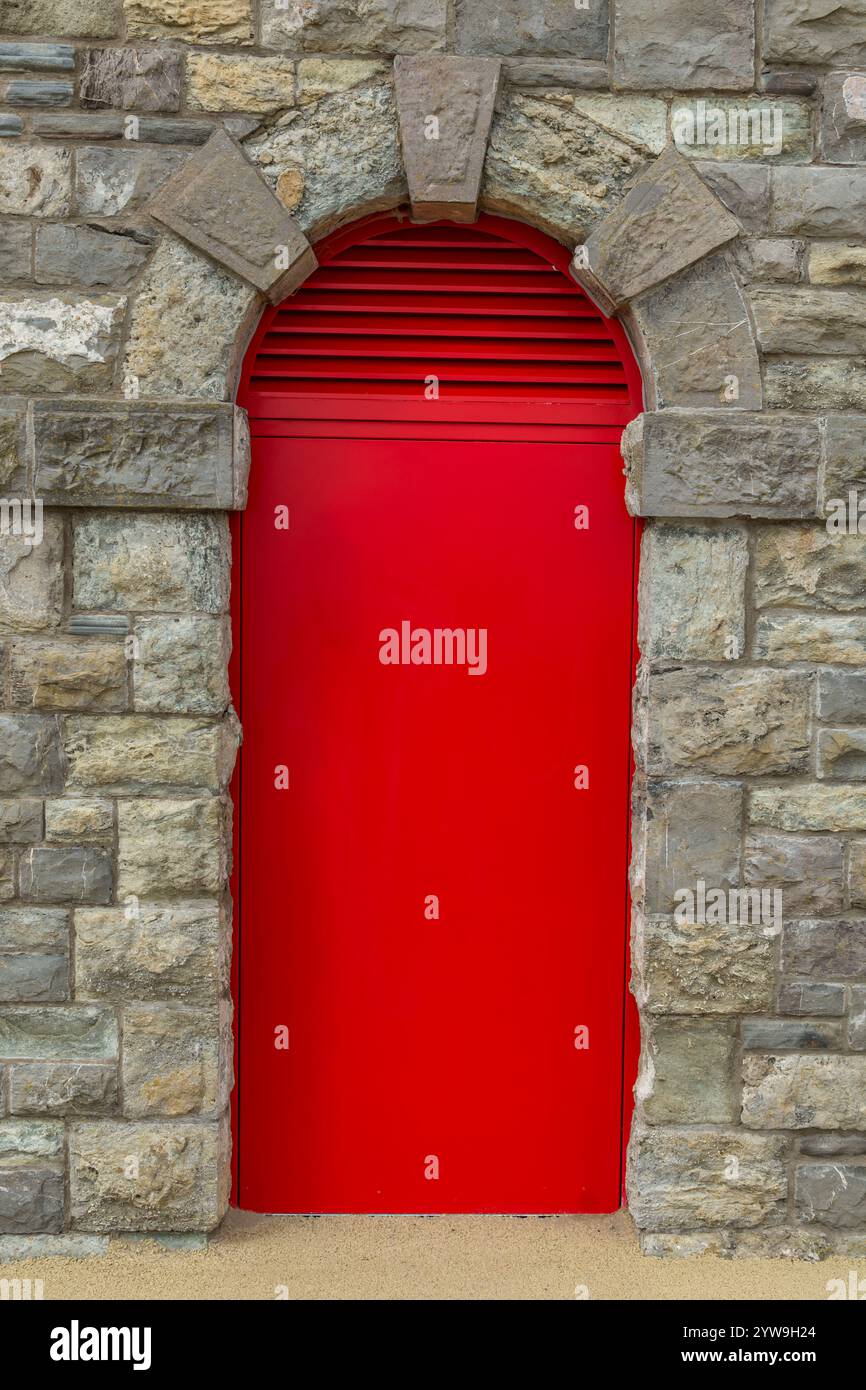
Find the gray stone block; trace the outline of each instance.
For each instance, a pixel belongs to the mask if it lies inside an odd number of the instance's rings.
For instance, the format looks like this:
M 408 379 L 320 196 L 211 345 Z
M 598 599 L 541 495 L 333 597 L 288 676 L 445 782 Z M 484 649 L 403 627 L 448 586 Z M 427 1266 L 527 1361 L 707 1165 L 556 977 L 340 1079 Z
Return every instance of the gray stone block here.
M 3 113 L 0 117 L 0 138 L 14 137 L 22 133 L 23 129 L 23 118 L 15 114 L 9 113 Z
M 413 217 L 417 220 L 433 220 L 443 217 L 471 223 L 476 217 L 484 159 L 500 77 L 500 65 L 495 59 L 446 56 L 396 58 L 394 72 L 401 142 Z
M 866 1135 L 842 1135 L 834 1133 L 807 1136 L 800 1140 L 800 1154 L 816 1157 L 851 1156 L 860 1156 L 866 1154 Z
M 42 801 L 31 798 L 19 798 L 12 800 L 3 799 L 0 803 L 0 844 L 26 844 L 38 842 L 42 839 Z
M 32 274 L 31 265 L 32 250 L 31 245 L 31 227 L 23 222 L 10 221 L 0 224 L 0 274 L 5 281 L 29 278 Z
M 82 847 L 38 847 L 27 850 L 22 856 L 20 867 L 21 896 L 26 900 L 36 902 L 104 903 L 111 900 L 113 884 L 111 853 L 101 848 L 86 846 Z
M 866 729 L 822 729 L 818 735 L 818 777 L 823 778 L 838 778 L 851 781 L 861 781 L 866 779 Z
M 47 1258 L 80 1259 L 108 1254 L 109 1238 L 96 1236 L 60 1234 L 54 1235 L 8 1236 L 0 1238 L 0 1264 L 16 1261 L 28 1261 Z
M 59 1232 L 63 1225 L 64 1193 L 63 1173 L 59 1167 L 35 1166 L 18 1166 L 7 1169 L 0 1161 L 0 1235 L 14 1235 Z
M 66 217 L 71 210 L 71 156 L 68 150 L 49 146 L 22 142 L 0 147 L 0 214 Z
M 0 791 L 5 793 L 24 791 L 59 791 L 63 777 L 56 721 L 52 717 L 40 714 L 0 715 Z
M 122 0 L 3 0 L 0 4 L 0 32 L 12 34 L 56 34 L 64 38 L 114 37 L 119 31 L 122 21 Z
M 820 439 L 817 419 L 786 414 L 719 410 L 709 411 L 666 410 L 641 414 L 625 428 L 621 445 L 626 465 L 626 501 L 633 515 L 664 517 L 764 517 L 791 519 L 817 516 Z
M 845 1011 L 845 990 L 844 985 L 800 980 L 787 980 L 782 983 L 779 994 L 778 1011 L 783 1014 L 814 1017 L 841 1017 Z
M 181 105 L 184 60 L 181 52 L 167 48 L 147 49 L 117 47 L 85 50 L 80 79 L 81 105 L 86 108 L 116 107 L 128 111 L 177 111 Z
M 804 1128 L 862 1130 L 866 1125 L 866 1056 L 840 1055 L 825 1053 L 802 1055 L 793 1053 L 777 1056 L 759 1053 L 750 1053 L 743 1057 L 743 1098 L 742 1121 L 747 1127 L 761 1129 L 797 1129 Z
M 0 909 L 0 950 L 45 950 L 57 953 L 68 953 L 69 937 L 69 917 L 67 912 L 61 909 L 16 906 Z
M 646 841 L 645 898 L 647 911 L 653 914 L 670 914 L 676 905 L 675 894 L 684 887 L 694 889 L 699 878 L 712 887 L 725 890 L 738 886 L 742 812 L 742 792 L 740 787 L 708 782 L 649 782 L 647 787 L 646 806 Z
M 737 1046 L 735 1022 L 726 1020 L 680 1020 L 657 1020 L 653 1025 L 648 1051 L 651 1064 L 652 1088 L 643 1105 L 643 1115 L 650 1124 L 726 1124 L 737 1119 L 738 1091 L 734 1071 Z
M 341 0 L 320 0 L 313 6 L 286 8 L 276 0 L 261 0 L 262 43 L 268 47 L 302 53 L 357 54 L 392 54 L 426 52 L 442 49 L 446 43 L 447 0 L 367 0 L 363 6 L 348 6 Z
M 230 509 L 242 503 L 245 496 L 248 464 L 247 437 L 241 412 L 229 404 L 99 401 L 92 403 L 68 398 L 62 402 L 36 402 L 34 417 L 37 493 L 48 503 L 67 506 L 87 506 Z
M 772 204 L 771 229 L 775 234 L 801 236 L 860 236 L 866 219 L 866 168 L 849 169 L 793 166 L 789 165 L 772 169 Z
M 844 5 L 815 5 L 798 0 L 767 0 L 764 23 L 765 58 L 822 66 L 843 63 L 861 63 L 866 61 L 866 8 L 863 0 L 850 0 Z
M 217 130 L 202 149 L 190 156 L 183 168 L 164 185 L 149 206 L 150 215 L 188 242 L 240 276 L 277 304 L 309 276 L 317 263 L 311 247 L 297 223 L 277 199 L 243 151 L 226 132 Z
M 824 722 L 838 724 L 866 724 L 866 672 L 838 670 L 829 668 L 818 671 L 818 716 Z
M 144 234 L 120 235 L 94 228 L 51 223 L 37 228 L 34 278 L 41 284 L 76 285 L 99 288 L 120 289 L 128 288 L 140 271 L 150 252 L 150 239 Z
M 52 1007 L 4 1006 L 0 1009 L 0 1055 L 9 1060 L 39 1061 L 94 1060 L 108 1061 L 116 1059 L 118 1050 L 118 1031 L 114 1010 L 94 1005 L 57 1005 Z M 22 1138 L 47 1144 L 53 1133 L 43 1129 L 29 1130 L 21 1125 L 17 1130 L 0 1125 L 0 1162 L 5 1160 L 4 1135 L 8 1140 L 9 1152 L 21 1151 Z
M 129 612 L 226 612 L 228 605 L 229 583 L 229 540 L 225 519 L 211 515 L 130 513 L 126 515 L 103 512 L 73 518 L 73 599 L 75 608 Z
M 629 1195 L 630 1211 L 639 1228 L 661 1232 L 706 1230 L 722 1226 L 741 1228 L 779 1224 L 784 1220 L 788 1185 L 786 1163 L 789 1141 L 781 1136 L 758 1136 L 738 1130 L 655 1129 L 635 1133 L 632 1143 Z
M 171 714 L 220 714 L 230 703 L 227 670 L 231 641 L 230 627 L 225 619 L 199 615 L 141 617 L 135 621 L 136 652 L 133 663 L 134 708 L 140 712 Z
M 130 895 L 164 900 L 204 894 L 219 894 L 224 888 L 228 869 L 227 856 L 228 808 L 217 798 L 195 799 L 140 798 L 118 802 L 118 896 L 121 900 Z
M 770 167 L 740 162 L 707 160 L 698 162 L 696 166 L 703 180 L 740 223 L 744 231 L 761 235 L 767 230 L 770 208 Z
M 0 951 L 0 1000 L 4 1003 L 58 1003 L 69 999 L 69 958 L 66 952 L 55 954 L 18 951 L 14 952 Z
M 698 175 L 690 161 L 683 158 L 671 144 L 639 178 L 616 208 L 597 226 L 576 253 L 571 272 L 605 314 L 615 313 L 622 305 L 710 253 L 739 234 L 740 225 Z
M 13 1115 L 99 1116 L 113 1113 L 117 1105 L 118 1068 L 113 1064 L 82 1062 L 49 1062 L 45 1063 L 14 1063 L 10 1069 L 10 1110 Z
M 124 1116 L 139 1119 L 161 1116 L 181 1117 L 196 1115 L 218 1117 L 227 1107 L 230 1082 L 228 1053 L 232 1033 L 225 1017 L 225 1006 L 195 1007 L 174 1003 L 129 1004 L 124 1010 L 122 1075 Z
M 541 6 L 536 0 L 503 0 L 494 7 L 482 0 L 457 0 L 457 48 L 460 53 L 568 57 L 605 59 L 607 55 L 608 31 L 608 0 L 589 0 L 578 8 L 571 0 L 549 0 Z
M 75 63 L 75 48 L 71 45 L 57 43 L 19 42 L 0 43 L 0 71 L 73 71 Z
M 613 72 L 615 84 L 626 88 L 692 90 L 750 90 L 754 84 L 754 0 L 734 0 L 722 7 L 708 0 L 615 0 Z
M 4 99 L 10 106 L 39 107 L 49 106 L 53 107 L 69 105 L 74 95 L 74 86 L 72 82 L 61 80 L 30 80 L 22 79 L 8 83 Z
M 861 1052 L 866 1051 L 866 985 L 852 985 L 849 990 L 848 1045 L 851 1050 Z
M 180 169 L 189 156 L 189 151 L 165 147 L 131 148 L 133 141 L 125 141 L 123 148 L 84 146 L 76 153 L 76 197 L 79 216 L 113 217 L 123 213 L 126 218 L 139 211 L 174 172 Z
M 771 1019 L 744 1019 L 742 1023 L 742 1043 L 745 1050 L 776 1051 L 816 1051 L 841 1048 L 843 1039 L 841 1023 L 825 1023 L 799 1022 Z
M 795 1178 L 795 1200 L 799 1220 L 806 1222 L 819 1222 L 834 1229 L 858 1229 L 866 1225 L 866 1165 L 829 1163 L 799 1164 Z
M 750 887 L 780 889 L 782 913 L 787 917 L 811 913 L 838 913 L 844 909 L 843 845 L 840 839 L 830 836 L 796 836 L 777 833 L 752 831 L 745 841 L 744 883 Z
M 648 771 L 657 775 L 691 770 L 730 776 L 806 771 L 810 754 L 811 681 L 806 673 L 768 669 L 724 669 L 687 667 L 650 674 L 648 698 L 649 736 L 646 755 Z
M 866 72 L 829 72 L 825 78 L 821 117 L 821 151 L 824 159 L 833 164 L 856 164 L 866 162 Z
M 787 924 L 783 932 L 783 968 L 786 972 L 822 980 L 844 980 L 866 974 L 866 920 L 840 919 L 832 921 L 800 921 Z
M 852 355 L 866 351 L 866 296 L 855 290 L 814 289 L 804 286 L 786 288 L 765 287 L 754 290 L 750 296 L 760 346 L 764 352 L 777 354 Z

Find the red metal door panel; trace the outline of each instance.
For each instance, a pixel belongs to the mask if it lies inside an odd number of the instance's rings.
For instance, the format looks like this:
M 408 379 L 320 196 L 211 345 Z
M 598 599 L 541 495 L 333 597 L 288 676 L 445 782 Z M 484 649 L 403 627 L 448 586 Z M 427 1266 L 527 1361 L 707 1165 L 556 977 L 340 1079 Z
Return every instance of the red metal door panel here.
M 239 977 L 239 1203 L 261 1211 L 606 1212 L 619 1206 L 634 533 L 623 503 L 621 461 L 616 444 L 261 437 L 255 441 L 249 506 L 241 525 L 240 697 L 245 736 L 240 794 L 241 914 Z M 379 634 L 406 621 L 415 629 L 487 629 L 487 670 L 471 676 L 467 665 L 381 664 Z M 589 529 L 574 526 L 577 506 L 588 507 Z M 588 768 L 588 788 L 575 788 L 575 767 Z M 274 526 L 278 507 L 289 508 L 289 529 Z M 275 786 L 275 768 L 288 767 L 289 788 Z

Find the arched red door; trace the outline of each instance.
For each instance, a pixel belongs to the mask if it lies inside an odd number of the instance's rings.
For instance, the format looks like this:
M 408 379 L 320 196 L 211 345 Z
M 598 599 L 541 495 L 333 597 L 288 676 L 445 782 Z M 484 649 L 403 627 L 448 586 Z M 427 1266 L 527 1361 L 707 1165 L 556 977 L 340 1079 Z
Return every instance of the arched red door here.
M 567 274 L 567 251 L 515 222 L 483 216 L 474 226 L 419 225 L 388 215 L 340 232 L 319 249 L 320 267 L 291 301 L 267 311 L 246 356 L 240 400 L 250 413 L 253 449 L 249 505 L 238 527 L 235 557 L 235 697 L 245 731 L 236 794 L 237 1203 L 273 1212 L 591 1212 L 619 1206 L 623 1125 L 626 931 L 635 529 L 624 508 L 619 433 L 640 407 L 640 379 L 620 326 L 603 318 Z

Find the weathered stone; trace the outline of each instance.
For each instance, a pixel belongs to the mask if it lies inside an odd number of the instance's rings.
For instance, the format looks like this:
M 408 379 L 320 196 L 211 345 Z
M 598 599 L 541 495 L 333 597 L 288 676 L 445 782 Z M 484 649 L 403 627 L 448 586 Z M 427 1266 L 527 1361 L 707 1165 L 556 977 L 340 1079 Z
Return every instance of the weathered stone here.
M 226 619 L 203 616 L 145 617 L 136 621 L 134 633 L 136 641 L 133 669 L 134 707 L 137 711 L 155 713 L 217 714 L 226 709 L 230 701 L 227 676 L 227 664 L 231 643 L 230 629 Z
M 210 1003 L 226 991 L 228 982 L 228 927 L 217 902 L 170 903 L 163 907 L 137 905 L 125 908 L 92 908 L 75 910 L 76 987 L 79 999 L 133 998 L 139 1000 L 174 1000 L 186 1003 Z
M 363 7 L 348 6 L 341 0 L 320 0 L 314 5 L 285 7 L 276 0 L 262 0 L 262 41 L 268 47 L 286 49 L 293 52 L 367 54 L 391 54 L 424 52 L 442 49 L 445 45 L 447 9 L 446 0 L 369 0 Z
M 825 1024 L 785 1021 L 773 1019 L 743 1020 L 741 1027 L 743 1047 L 748 1050 L 781 1050 L 816 1051 L 842 1047 L 842 1024 Z
M 739 670 L 693 669 L 656 672 L 649 677 L 649 738 L 647 752 L 647 768 L 655 774 L 691 769 L 726 775 L 805 771 L 808 765 L 810 697 L 811 683 L 805 674 L 765 669 Z
M 866 779 L 866 730 L 825 729 L 820 731 L 818 737 L 818 760 L 817 771 L 820 778 L 840 778 L 854 781 Z
M 64 1188 L 63 1172 L 59 1165 L 54 1167 L 37 1166 L 8 1169 L 0 1161 L 0 1233 L 11 1234 L 61 1231 L 63 1224 Z
M 788 97 L 763 96 L 759 98 L 702 98 L 674 102 L 671 111 L 672 136 L 677 148 L 683 155 L 701 160 L 746 160 L 782 162 L 801 162 L 812 158 L 812 113 L 810 103 Z
M 866 724 L 866 673 L 826 669 L 819 672 L 818 681 L 818 715 L 823 722 L 836 724 L 841 723 Z
M 126 115 L 120 112 L 104 113 L 75 112 L 33 114 L 31 128 L 34 134 L 44 138 L 130 141 L 132 137 Z M 142 144 L 179 145 L 204 145 L 210 137 L 217 124 L 214 119 L 142 115 L 137 118 L 137 141 Z M 222 117 L 221 123 L 236 139 L 244 139 L 260 125 L 259 117 L 239 115 Z
M 808 278 L 813 284 L 842 285 L 849 284 L 866 286 L 866 245 L 859 245 L 848 242 L 811 242 L 808 254 Z
M 825 79 L 821 115 L 821 149 L 823 159 L 832 164 L 861 163 L 866 161 L 866 73 L 841 71 L 828 73 Z M 866 58 L 866 40 L 862 46 Z
M 845 991 L 843 985 L 797 980 L 784 982 L 780 990 L 778 1009 L 783 1014 L 812 1017 L 841 1017 L 845 1011 Z
M 726 890 L 738 884 L 742 809 L 742 793 L 739 787 L 712 783 L 677 783 L 649 782 L 646 795 L 646 845 L 645 894 L 646 908 L 651 913 L 671 913 L 676 905 L 675 894 L 702 879 L 714 887 Z
M 361 87 L 381 86 L 391 80 L 391 65 L 380 59 L 352 59 L 323 57 L 319 58 L 302 59 L 297 65 L 297 100 L 299 104 L 311 104 L 331 95 Z
M 450 56 L 398 57 L 393 64 L 403 160 L 406 168 L 413 219 L 423 221 L 447 217 L 452 220 L 472 222 L 476 219 L 482 172 L 500 75 L 499 61 L 487 58 L 467 58 Z
M 42 839 L 42 801 L 30 798 L 0 801 L 0 844 L 21 844 L 37 842 Z M 2 928 L 0 928 L 0 942 L 2 942 Z
M 482 0 L 460 0 L 457 10 L 457 48 L 460 53 L 518 55 L 556 55 L 583 58 L 606 58 L 608 37 L 608 0 L 587 0 L 586 6 L 576 7 L 571 0 L 557 0 L 539 7 L 536 0 L 506 0 L 500 5 L 492 8 Z
M 759 342 L 764 352 L 784 354 L 853 354 L 866 351 L 866 294 L 845 290 L 816 290 L 806 287 L 777 289 L 769 287 L 755 290 L 751 296 Z
M 109 1237 L 63 1234 L 53 1235 L 34 1235 L 8 1236 L 0 1238 L 0 1264 L 21 1260 L 29 1260 L 57 1257 L 68 1259 L 82 1259 L 106 1255 L 109 1248 Z
M 795 1199 L 799 1219 L 805 1222 L 817 1222 L 835 1229 L 861 1228 L 866 1222 L 866 1165 L 818 1163 L 797 1166 L 795 1181 Z
M 62 770 L 56 722 L 49 716 L 38 714 L 0 714 L 0 792 L 39 791 L 57 791 L 62 783 Z
M 291 60 L 281 57 L 256 57 L 247 55 L 193 54 L 189 60 L 188 103 L 191 109 L 210 112 L 237 111 L 271 113 L 295 106 L 295 86 L 294 65 Z M 220 189 L 223 194 L 231 193 L 230 184 Z
M 117 1056 L 118 1034 L 115 1016 L 112 1010 L 94 1005 L 70 1005 L 40 1008 L 26 1007 L 3 1007 L 0 1011 L 0 1053 L 5 1059 L 38 1060 L 112 1060 Z
M 45 839 L 51 842 L 65 844 L 78 844 L 84 842 L 111 843 L 113 839 L 114 825 L 114 811 L 112 801 L 103 799 L 63 798 L 47 800 L 45 804 Z
M 118 711 L 126 708 L 128 699 L 126 658 L 121 643 L 67 639 L 14 642 L 10 648 L 10 678 L 13 704 L 21 707 L 50 710 L 84 710 Z
M 151 251 L 149 241 L 141 235 L 120 235 L 94 228 L 51 223 L 38 228 L 36 239 L 36 265 L 35 278 L 40 284 L 77 285 L 93 288 L 125 289 L 137 276 Z
M 765 389 L 765 403 L 768 408 L 780 410 L 813 410 L 866 411 L 866 358 L 850 359 L 840 358 L 783 360 L 785 359 L 765 359 L 764 371 Z
M 723 255 L 706 258 L 661 285 L 639 296 L 630 306 L 628 321 L 635 319 L 652 365 L 655 408 L 676 407 L 706 408 L 729 403 L 740 409 L 760 409 L 763 400 L 761 370 L 743 293 Z
M 651 1091 L 644 1100 L 643 1115 L 650 1124 L 723 1124 L 736 1120 L 738 1099 L 734 1073 L 736 1046 L 736 1025 L 731 1021 L 711 1020 L 660 1020 L 653 1025 L 646 1066 L 651 1069 Z M 641 1095 L 641 1082 L 639 1078 L 636 1094 Z
M 161 899 L 222 891 L 227 870 L 226 820 L 228 808 L 217 798 L 186 800 L 142 798 L 118 803 L 118 896 L 123 899 L 129 894 Z
M 124 614 L 72 614 L 68 620 L 67 631 L 72 635 L 90 637 L 112 635 L 128 635 L 130 619 Z
M 788 1185 L 785 1160 L 789 1141 L 782 1136 L 755 1136 L 739 1130 L 714 1131 L 653 1128 L 633 1135 L 629 1198 L 630 1212 L 639 1227 L 661 1232 L 731 1226 L 738 1228 L 780 1223 L 784 1220 Z
M 70 294 L 0 298 L 0 357 L 3 383 L 9 389 L 49 391 L 90 390 L 111 387 L 126 304 L 124 299 L 105 295 L 92 299 Z
M 783 967 L 785 971 L 824 980 L 844 980 L 866 973 L 866 921 L 843 918 L 833 921 L 800 921 L 787 924 L 783 931 Z
M 74 83 L 64 80 L 28 80 L 23 79 L 9 82 L 5 94 L 5 99 L 10 105 L 22 107 L 61 106 L 69 105 L 75 93 Z
M 694 263 L 740 233 L 739 224 L 673 146 L 669 146 L 638 179 L 617 207 L 591 233 L 575 257 L 572 268 L 573 275 L 605 313 L 613 313 L 626 302 Z
M 10 1068 L 10 1111 L 16 1115 L 39 1114 L 59 1116 L 103 1115 L 113 1113 L 117 1103 L 117 1068 L 112 1064 L 73 1062 L 54 1063 L 18 1063 Z
M 0 224 L 0 273 L 5 281 L 27 278 L 31 275 L 31 230 L 29 225 L 24 222 L 9 221 Z
M 828 616 L 816 613 L 788 615 L 766 614 L 759 617 L 755 633 L 755 653 L 758 658 L 786 662 L 832 662 L 857 665 L 866 664 L 866 618 L 853 616 Z
M 758 608 L 804 606 L 844 611 L 861 608 L 863 591 L 866 586 L 866 536 L 853 535 L 835 536 L 819 526 L 763 526 L 756 529 L 755 568 L 755 603 Z
M 738 240 L 733 247 L 734 258 L 746 283 L 765 281 L 794 283 L 800 280 L 802 275 L 801 264 L 804 244 L 798 240 L 782 238 L 752 238 Z
M 119 1125 L 104 1121 L 78 1121 L 70 1128 L 70 1209 L 73 1227 L 90 1231 L 145 1230 L 210 1230 L 220 1223 L 228 1204 L 227 1143 L 224 1124 L 193 1122 L 141 1122 Z
M 75 49 L 72 45 L 55 43 L 0 42 L 0 71 L 73 71 L 75 64 Z
M 866 1135 L 841 1135 L 837 1133 L 812 1135 L 802 1138 L 800 1142 L 800 1152 L 805 1155 L 817 1157 L 836 1156 L 857 1156 L 866 1154 Z
M 0 1163 L 5 1168 L 11 1168 L 18 1164 L 27 1164 L 39 1160 L 50 1162 L 63 1160 L 64 1129 L 62 1124 L 50 1121 L 14 1120 L 10 1119 L 0 1122 Z
M 836 1251 L 835 1246 L 823 1231 L 809 1231 L 800 1227 L 772 1226 L 753 1230 L 732 1229 L 684 1234 L 639 1233 L 641 1254 L 652 1258 L 693 1258 L 704 1254 L 726 1259 L 794 1259 L 812 1262 L 823 1260 Z
M 122 0 L 3 0 L 0 4 L 0 32 L 14 34 L 55 34 L 70 38 L 103 37 L 110 38 L 115 36 L 120 29 Z
M 807 4 L 802 0 L 767 0 L 764 24 L 765 58 L 823 66 L 836 62 L 858 62 L 866 60 L 866 34 L 864 30 L 866 7 L 862 0 L 848 0 L 844 6 Z
M 34 417 L 37 492 L 45 500 L 67 506 L 98 505 L 224 509 L 239 505 L 246 492 L 245 435 L 233 406 L 198 405 L 192 402 L 150 404 L 140 401 L 91 403 L 67 399 L 62 402 L 36 402 Z
M 111 854 L 105 849 L 87 846 L 83 847 L 38 847 L 29 849 L 22 855 L 20 867 L 21 894 L 24 899 L 37 902 L 60 902 L 103 903 L 111 901 L 113 882 Z
M 10 952 L 0 951 L 0 999 L 5 1003 L 52 1003 L 63 1002 L 69 998 L 69 959 L 66 953 L 30 952 Z
M 69 938 L 69 915 L 64 909 L 38 908 L 18 905 L 0 910 L 0 950 L 43 950 L 59 954 L 68 952 Z
M 0 620 L 20 631 L 37 631 L 58 625 L 62 611 L 64 539 L 62 517 L 56 513 L 45 513 L 43 517 L 43 539 L 38 545 L 22 536 L 6 536 L 0 549 Z
M 859 415 L 830 414 L 826 417 L 824 432 L 824 511 L 831 514 L 840 501 L 847 509 L 850 491 L 866 490 L 866 417 Z M 865 542 L 861 533 L 852 538 L 834 532 L 831 538 L 840 548 L 843 555 L 847 556 L 849 565 L 853 565 L 853 557 L 859 558 Z M 848 574 L 849 582 L 854 583 L 854 574 Z M 859 498 L 852 510 L 856 515 Z
M 639 151 L 660 154 L 667 142 L 668 111 L 665 102 L 652 97 L 605 92 L 572 93 L 572 108 L 586 117 L 611 135 L 632 144 Z M 553 86 L 570 84 L 554 82 Z
M 744 883 L 750 887 L 780 889 L 782 898 L 782 911 L 787 918 L 795 914 L 841 912 L 844 904 L 843 846 L 840 840 L 830 836 L 812 836 L 805 838 L 770 832 L 757 833 L 752 832 L 745 841 Z
M 71 163 L 69 151 L 61 148 L 38 145 L 16 144 L 0 146 L 0 213 L 42 216 L 68 216 L 71 205 Z
M 807 1128 L 834 1129 L 856 1129 L 866 1127 L 866 1056 L 836 1055 L 783 1055 L 748 1054 L 743 1059 L 743 1098 L 742 1121 L 747 1127 L 760 1129 Z
M 16 136 L 22 133 L 23 129 L 23 121 L 22 117 L 16 114 L 8 113 L 0 114 L 0 137 L 5 138 Z
M 697 167 L 701 177 L 720 200 L 737 218 L 744 231 L 760 234 L 767 230 L 770 206 L 770 168 L 758 165 L 732 161 L 728 162 L 710 160 L 698 163 Z
M 250 285 L 215 265 L 175 238 L 165 238 L 157 249 L 142 280 L 131 316 L 125 364 L 125 375 L 142 397 L 155 396 L 226 400 L 232 394 L 231 373 L 235 340 L 256 304 L 256 293 Z
M 7 901 L 17 897 L 17 887 L 15 877 L 15 856 L 8 850 L 0 850 L 0 900 Z
M 186 718 L 167 719 L 140 714 L 121 716 L 70 716 L 66 722 L 65 752 L 68 764 L 67 785 L 71 790 L 97 788 L 121 794 L 139 791 L 203 788 L 216 791 L 225 786 L 230 778 L 238 743 L 236 721 Z
M 664 517 L 717 517 L 740 516 L 792 518 L 816 516 L 820 445 L 817 421 L 802 417 L 715 409 L 711 411 L 666 410 L 641 414 L 623 431 L 622 450 L 627 472 L 626 500 L 631 514 Z
M 615 85 L 631 88 L 717 89 L 750 90 L 754 79 L 754 7 L 750 0 L 733 0 L 723 10 L 709 0 L 667 0 L 662 6 L 652 0 L 615 0 L 613 70 Z
M 154 147 L 138 149 L 85 146 L 76 153 L 76 197 L 79 213 L 84 216 L 114 217 L 121 213 L 127 216 L 137 211 L 155 194 L 158 189 L 189 157 L 189 151 Z
M 163 187 L 149 208 L 153 217 L 255 286 L 273 302 L 279 302 L 309 275 L 318 262 L 301 230 L 236 143 L 223 131 L 216 131 L 204 148 L 191 156 L 181 171 Z
M 219 1009 L 195 1007 L 174 1003 L 128 1005 L 124 1010 L 122 1077 L 125 1115 L 135 1119 L 157 1116 L 218 1115 L 224 1110 L 228 1100 L 228 1076 Z
M 866 790 L 859 786 L 853 786 L 812 784 L 794 786 L 783 789 L 764 787 L 753 790 L 750 797 L 750 816 L 752 823 L 769 825 L 778 829 L 794 831 L 815 831 L 866 830 Z
M 183 59 L 180 53 L 169 49 L 143 50 L 127 47 L 89 49 L 84 52 L 80 80 L 80 100 L 85 108 L 115 107 L 128 111 L 178 111 L 182 102 Z
M 850 988 L 850 996 L 848 1027 L 848 1047 L 854 1051 L 866 1051 L 866 985 L 857 985 Z
M 224 519 L 209 515 L 95 514 L 75 518 L 73 552 L 74 606 L 80 609 L 117 610 L 124 612 L 225 612 L 228 605 L 228 536 Z
M 482 207 L 530 222 L 571 243 L 582 238 L 603 213 L 613 207 L 636 172 L 643 168 L 651 152 L 588 118 L 578 93 L 563 89 L 548 92 L 507 90 L 492 125 L 482 187 Z
M 253 38 L 251 0 L 123 0 L 127 34 L 131 38 L 174 38 L 200 43 L 249 43 Z
M 642 539 L 639 647 L 648 658 L 723 660 L 743 654 L 745 646 L 745 583 L 748 564 L 748 546 L 745 528 L 733 526 L 714 528 L 701 525 L 648 525 Z
M 662 918 L 651 918 L 646 921 L 642 949 L 636 965 L 639 998 L 651 1014 L 708 1015 L 754 1013 L 771 1007 L 774 986 L 773 941 L 760 926 L 680 924 Z
M 0 484 L 7 499 L 12 494 L 27 494 L 27 408 L 24 400 L 0 400 Z M 34 508 L 27 515 L 20 506 L 18 512 L 10 511 L 3 519 L 3 532 L 0 536 L 4 549 L 8 542 L 20 539 L 15 533 L 17 520 L 21 538 L 29 531 L 34 545 L 39 543 L 38 525 L 39 521 Z M 25 520 L 30 522 L 29 528 L 25 528 Z
M 866 214 L 866 169 L 843 169 L 812 167 L 780 166 L 772 171 L 772 208 L 771 223 L 773 231 L 784 235 L 821 236 L 861 236 Z
M 341 91 L 286 113 L 271 129 L 249 141 L 246 147 L 275 193 L 286 174 L 302 175 L 303 195 L 296 205 L 298 224 L 313 241 L 347 218 L 397 206 L 406 199 L 407 188 L 399 145 L 396 102 L 392 85 L 385 85 Z
M 578 90 L 595 90 L 605 92 L 609 85 L 609 76 L 606 62 L 582 61 L 552 57 L 530 58 L 502 55 L 503 67 L 509 86 L 538 87 L 572 87 Z

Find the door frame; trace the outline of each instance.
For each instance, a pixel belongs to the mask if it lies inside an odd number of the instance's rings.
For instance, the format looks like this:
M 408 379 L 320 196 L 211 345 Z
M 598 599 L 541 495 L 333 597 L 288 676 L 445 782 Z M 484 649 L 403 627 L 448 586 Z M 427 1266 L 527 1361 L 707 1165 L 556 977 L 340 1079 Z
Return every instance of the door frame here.
M 617 346 L 630 390 L 630 407 L 579 408 L 581 413 L 602 416 L 594 423 L 573 424 L 575 406 L 564 407 L 538 400 L 442 400 L 434 402 L 391 398 L 383 405 L 373 400 L 328 398 L 328 417 L 322 417 L 323 396 L 253 397 L 248 386 L 249 368 L 269 327 L 271 313 L 266 309 L 246 349 L 237 402 L 249 410 L 251 469 L 255 467 L 257 438 L 451 439 L 465 442 L 473 439 L 586 444 L 618 443 L 626 423 L 643 409 L 643 383 L 624 328 L 614 319 L 605 322 Z M 626 862 L 623 915 L 623 1005 L 620 1092 L 620 1203 L 625 1206 L 626 1161 L 640 1051 L 640 1020 L 631 987 L 631 897 L 629 867 L 632 857 L 633 785 L 635 762 L 630 720 L 627 759 L 626 802 Z M 229 789 L 232 805 L 232 866 L 229 884 L 232 914 L 230 987 L 234 1009 L 233 1026 L 234 1082 L 231 1093 L 231 1205 L 240 1207 L 241 1101 L 240 1072 L 241 1025 L 240 983 L 243 922 L 243 870 L 240 827 L 244 748 L 240 746 Z M 232 560 L 230 606 L 232 641 L 229 672 L 231 699 L 242 725 L 242 618 L 244 511 L 235 511 L 229 515 Z M 474 224 L 542 254 L 556 268 L 568 277 L 571 257 L 567 249 L 535 229 L 518 222 L 484 214 Z M 320 266 L 355 242 L 410 221 L 408 215 L 374 214 L 332 234 L 315 248 Z M 642 520 L 633 517 L 630 689 L 634 690 L 638 660 L 638 590 Z

